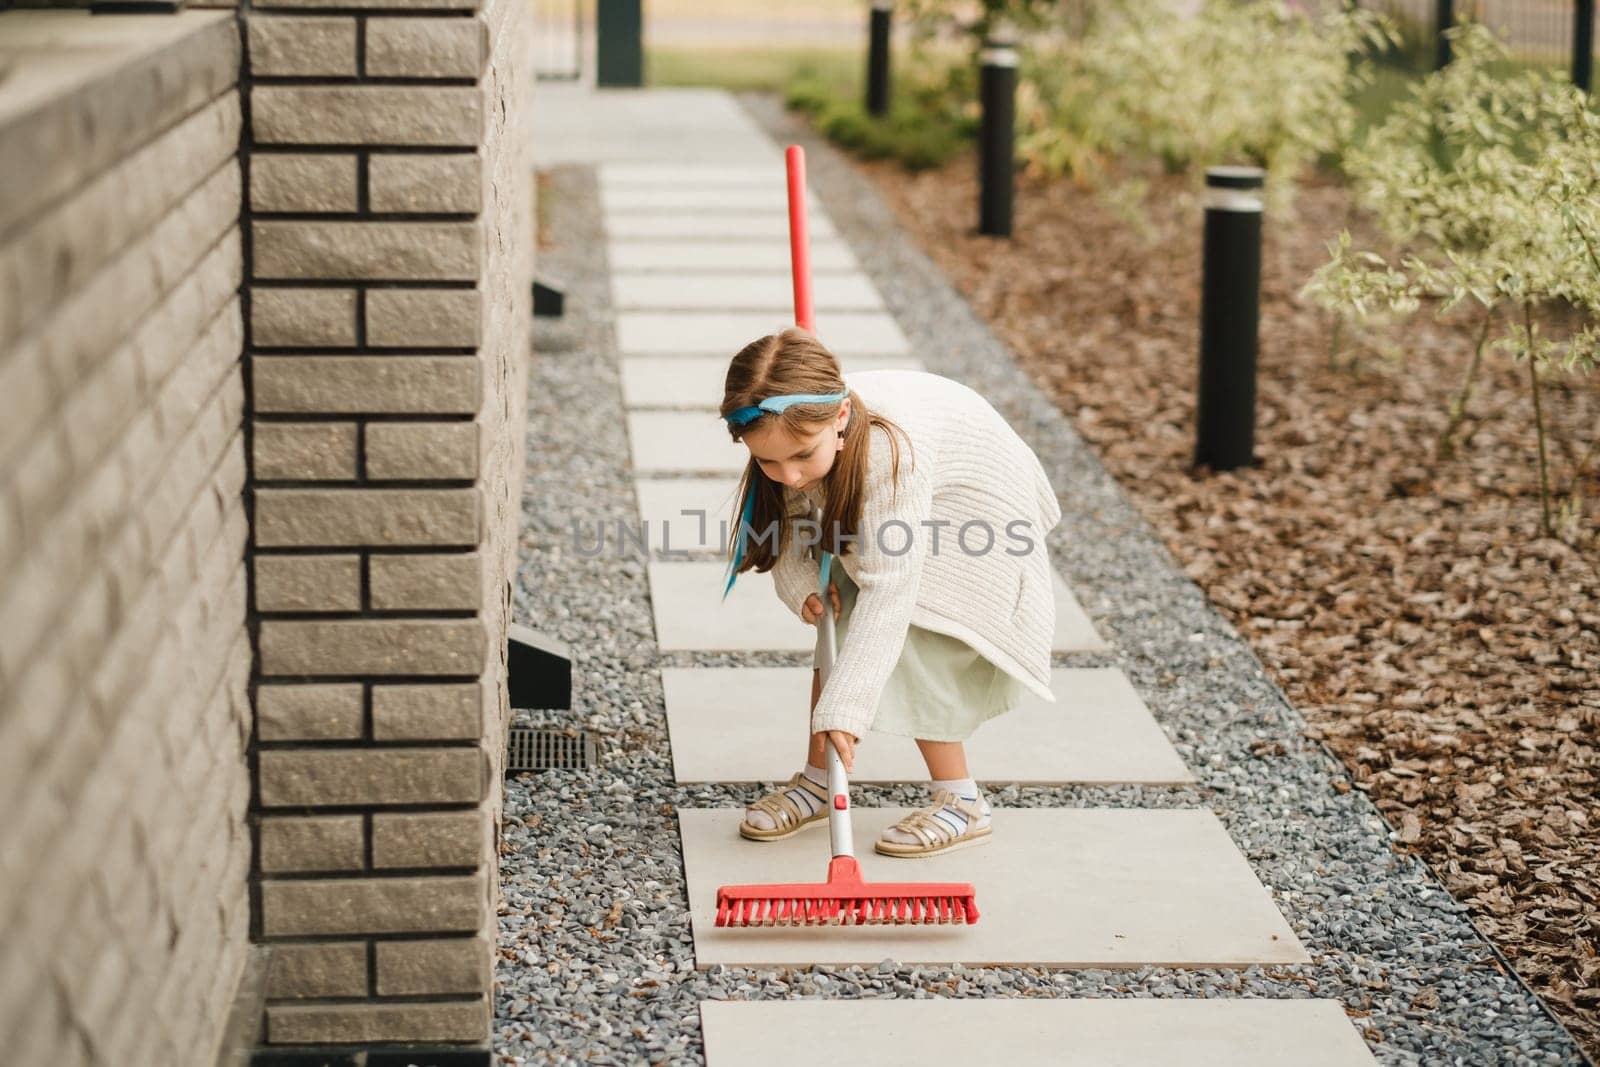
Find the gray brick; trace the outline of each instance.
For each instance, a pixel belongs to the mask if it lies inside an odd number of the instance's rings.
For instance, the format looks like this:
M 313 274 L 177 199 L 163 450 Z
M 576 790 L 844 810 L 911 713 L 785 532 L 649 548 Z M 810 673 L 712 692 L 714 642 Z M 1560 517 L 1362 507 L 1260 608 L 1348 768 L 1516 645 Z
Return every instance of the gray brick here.
M 393 813 L 375 813 L 373 817 L 373 861 L 376 868 L 476 867 L 482 861 L 488 829 L 486 812 L 476 810 L 457 812 Z
M 352 612 L 361 610 L 361 561 L 358 555 L 278 555 L 262 553 L 253 555 L 256 608 L 263 612 Z
M 352 76 L 357 75 L 356 20 L 348 17 L 312 16 L 277 16 L 256 14 L 248 20 L 248 43 L 251 72 L 258 76 Z
M 373 154 L 368 161 L 368 199 L 371 210 L 378 212 L 409 213 L 453 213 L 476 214 L 482 209 L 481 175 L 482 161 L 477 153 L 458 152 L 443 154 Z
M 476 547 L 481 539 L 479 489 L 262 489 L 256 490 L 256 542 L 259 547 L 338 546 L 394 546 L 399 545 Z
M 267 937 L 422 932 L 478 932 L 485 908 L 484 881 L 482 875 L 460 876 L 298 880 L 263 879 L 261 885 L 263 932 Z
M 19 85 L 9 86 L 7 119 L 0 127 L 0 233 L 69 193 L 89 174 L 96 174 L 224 93 L 237 82 L 240 62 L 239 32 L 233 19 L 183 16 L 159 26 L 141 23 L 85 46 L 38 59 L 46 68 L 71 64 L 65 77 L 51 72 L 24 104 Z M 78 22 L 71 17 L 18 12 L 7 15 L 5 37 L 20 32 L 20 24 L 30 18 L 59 18 L 58 40 L 73 41 L 71 29 L 88 37 L 113 28 Z M 24 70 L 19 66 L 13 77 L 20 83 Z
M 373 688 L 372 701 L 373 735 L 376 740 L 472 740 L 482 736 L 480 685 L 475 683 L 452 685 L 378 685 Z
M 251 290 L 251 308 L 252 344 L 263 347 L 284 346 L 302 346 L 353 347 L 357 342 L 356 320 L 358 292 L 353 289 L 321 289 L 254 286 Z
M 363 687 L 358 683 L 287 685 L 281 684 L 261 685 L 257 691 L 257 728 L 262 741 L 306 741 L 360 739 L 363 731 Z M 257 556 L 258 561 L 267 557 Z
M 383 996 L 418 995 L 489 992 L 492 971 L 490 947 L 487 938 L 481 936 L 470 938 L 436 939 L 413 941 L 383 941 L 376 944 L 377 992 Z
M 251 361 L 255 411 L 279 413 L 475 414 L 480 404 L 479 359 L 472 356 L 324 356 L 290 357 L 254 357 Z
M 253 275 L 260 279 L 386 280 L 476 280 L 482 261 L 482 230 L 477 222 L 362 222 L 260 221 L 253 223 Z
M 260 668 L 263 675 L 344 675 L 367 674 L 391 676 L 478 675 L 484 668 L 486 639 L 483 623 L 477 619 L 354 619 L 319 621 L 263 620 L 259 631 Z
M 26 334 L 36 317 L 46 316 L 148 228 L 172 210 L 190 190 L 190 182 L 172 180 L 175 173 L 198 177 L 212 172 L 238 150 L 240 122 L 238 97 L 231 91 L 101 172 L 83 171 L 88 183 L 44 212 L 28 216 L 0 247 L 0 325 L 0 350 L 9 350 L 16 339 Z M 52 264 L 50 270 L 39 270 L 42 263 Z
M 367 19 L 365 43 L 367 75 L 388 77 L 477 79 L 482 71 L 486 40 L 485 24 L 476 19 L 372 17 Z
M 328 86 L 317 87 L 257 86 L 251 92 L 253 134 L 262 144 L 304 144 L 477 147 L 484 131 L 482 90 L 468 87 Z
M 486 999 L 467 1002 L 455 1002 L 316 1006 L 306 1005 L 268 1005 L 267 1010 L 267 1041 L 277 1044 L 394 1042 L 468 1042 L 487 1043 L 490 1037 L 490 1017 Z
M 369 603 L 374 609 L 390 611 L 419 610 L 451 610 L 476 611 L 482 608 L 482 557 L 478 553 L 433 555 L 395 555 L 375 554 L 369 563 L 370 573 Z
M 359 814 L 303 817 L 266 816 L 261 819 L 259 835 L 261 871 L 269 873 L 360 870 L 364 865 L 364 840 L 363 819 Z
M 480 0 L 267 0 L 261 2 L 252 3 L 253 10 L 267 9 L 310 10 L 327 8 L 344 10 L 371 9 L 387 11 L 410 10 L 422 10 L 477 11 L 482 5 Z
M 481 296 L 477 289 L 430 290 L 422 289 L 373 289 L 367 293 L 368 343 L 374 347 L 478 347 L 481 339 Z
M 476 747 L 270 749 L 259 752 L 259 794 L 262 807 L 478 803 L 485 792 L 483 751 Z
M 70 426 L 59 424 L 49 427 L 28 445 L 6 473 L 11 489 L 16 495 L 23 524 L 25 544 L 37 542 L 48 528 L 64 495 L 73 484 L 72 457 L 69 442 Z
M 216 284 L 230 276 L 238 258 L 237 219 L 240 207 L 238 162 L 231 160 L 207 178 L 157 224 L 40 321 L 37 329 L 8 351 L 1 364 L 9 366 L 14 359 L 34 373 L 52 374 L 58 387 L 90 379 L 97 362 L 133 337 L 148 336 L 157 352 L 145 352 L 147 364 L 179 359 L 189 351 L 179 331 L 190 328 L 181 324 L 209 298 L 213 309 L 225 307 L 230 296 Z M 31 435 L 56 408 L 17 409 L 7 393 L 7 417 L 0 420 L 0 454 Z M 187 307 L 174 307 L 175 317 L 167 331 L 153 330 L 150 325 L 168 318 L 150 313 L 164 307 L 174 284 L 187 294 Z M 24 398 L 32 392 L 25 384 L 19 391 Z M 205 280 L 191 286 L 196 275 Z
M 436 479 L 473 480 L 479 475 L 478 426 L 475 422 L 374 422 L 366 425 L 366 477 L 378 480 L 417 480 Z
M 367 994 L 367 945 L 363 942 L 309 944 L 270 944 L 265 993 L 269 999 L 325 997 L 359 997 Z
M 347 422 L 283 423 L 256 419 L 254 423 L 253 447 L 254 475 L 259 480 L 354 480 L 357 476 L 357 424 Z
M 250 206 L 256 212 L 354 212 L 358 210 L 358 178 L 357 157 L 352 154 L 318 154 L 284 153 L 257 151 L 250 156 Z

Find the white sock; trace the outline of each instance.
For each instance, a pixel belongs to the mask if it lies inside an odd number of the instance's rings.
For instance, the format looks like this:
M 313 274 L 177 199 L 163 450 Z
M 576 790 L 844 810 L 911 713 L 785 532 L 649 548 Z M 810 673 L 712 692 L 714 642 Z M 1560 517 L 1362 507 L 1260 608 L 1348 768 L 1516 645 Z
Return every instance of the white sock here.
M 822 802 L 806 790 L 797 786 L 785 790 L 786 795 L 808 818 L 822 808 Z M 776 824 L 770 815 L 764 811 L 747 807 L 745 818 L 751 825 L 760 830 L 769 830 L 775 828 Z M 827 775 L 825 770 L 807 763 L 802 773 L 806 778 L 826 791 L 827 787 Z
M 991 821 L 991 810 L 986 799 L 982 795 L 974 779 L 967 778 L 956 780 L 934 780 L 930 782 L 930 795 L 945 789 L 960 798 L 979 804 L 982 813 L 976 820 L 976 827 L 986 827 Z M 933 815 L 946 825 L 956 837 L 968 831 L 969 820 L 966 813 L 946 804 Z M 894 843 L 917 844 L 920 840 L 914 835 L 890 826 L 882 832 L 883 839 Z

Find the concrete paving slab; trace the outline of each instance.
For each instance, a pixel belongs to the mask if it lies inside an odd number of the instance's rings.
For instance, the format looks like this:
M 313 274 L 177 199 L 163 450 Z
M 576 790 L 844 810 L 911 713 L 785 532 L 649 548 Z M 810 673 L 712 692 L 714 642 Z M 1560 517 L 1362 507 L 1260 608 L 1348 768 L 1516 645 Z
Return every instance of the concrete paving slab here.
M 612 276 L 613 306 L 620 310 L 661 310 L 668 309 L 723 310 L 757 309 L 793 313 L 794 293 L 791 278 L 780 275 L 721 274 L 669 275 L 658 273 L 617 273 Z M 876 288 L 865 276 L 857 274 L 824 275 L 813 280 L 813 299 L 820 320 L 842 311 L 883 310 L 883 302 Z
M 728 240 L 788 242 L 788 217 L 773 217 L 765 215 L 689 212 L 675 212 L 665 214 L 618 213 L 605 215 L 602 228 L 610 238 L 628 240 Z M 838 231 L 824 215 L 808 218 L 809 237 L 813 248 L 823 242 L 838 240 Z
M 640 522 L 646 524 L 651 547 L 665 546 L 675 551 L 715 551 L 725 560 L 724 541 L 721 535 L 721 523 L 731 525 L 738 477 L 690 478 L 639 478 L 636 483 Z
M 612 240 L 608 244 L 608 261 L 612 271 L 648 271 L 701 272 L 758 271 L 790 276 L 791 264 L 789 244 L 786 240 L 766 242 L 736 240 L 664 242 L 657 241 Z M 811 265 L 814 278 L 824 273 L 860 272 L 860 264 L 847 246 L 840 242 L 817 242 L 811 246 Z
M 698 163 L 757 169 L 769 174 L 783 174 L 783 152 L 729 93 L 714 89 L 664 88 L 644 92 L 629 88 L 605 88 L 542 82 L 533 86 L 531 128 L 540 131 L 532 140 L 535 167 L 542 168 L 571 163 L 596 164 L 627 162 L 674 164 L 689 155 Z
M 671 186 L 697 188 L 711 187 L 769 187 L 775 180 L 782 186 L 786 181 L 786 167 L 781 163 L 775 171 L 771 166 L 744 166 L 729 164 L 673 162 L 620 162 L 602 164 L 596 169 L 602 189 L 634 187 L 658 188 Z
M 742 215 L 772 215 L 786 220 L 788 216 L 787 186 L 781 167 L 763 186 L 692 187 L 688 186 L 651 187 L 619 187 L 602 185 L 600 193 L 602 209 L 607 216 L 615 214 L 661 214 L 671 212 L 711 212 Z M 816 197 L 807 195 L 808 219 L 824 217 L 824 210 Z
M 723 311 L 707 312 L 620 312 L 616 321 L 618 348 L 623 355 L 704 354 L 726 352 L 730 357 L 751 340 L 793 323 L 792 304 L 790 311 L 752 312 Z M 910 352 L 910 343 L 892 316 L 882 312 L 830 312 L 818 315 L 818 336 L 838 353 L 855 352 L 882 355 L 902 355 Z
M 854 836 L 866 882 L 966 882 L 974 885 L 981 921 L 969 926 L 842 927 L 829 929 L 719 928 L 714 926 L 716 889 L 727 884 L 808 883 L 825 881 L 829 837 L 822 828 L 776 842 L 751 842 L 738 837 L 741 809 L 679 809 L 679 819 L 697 967 L 876 963 L 887 958 L 903 963 L 1123 968 L 1140 966 L 1223 967 L 1310 962 L 1307 954 L 1217 817 L 1210 810 L 1094 808 L 998 809 L 989 844 L 929 858 L 906 860 L 876 855 L 870 848 L 883 829 L 909 812 L 902 808 L 853 808 Z
M 717 356 L 630 357 L 621 361 L 623 396 L 627 407 L 693 407 L 713 411 L 718 410 L 724 389 L 729 358 Z M 858 370 L 883 369 L 926 369 L 922 361 L 908 356 L 872 357 L 850 357 L 843 370 L 848 373 Z
M 741 443 L 731 440 L 724 422 L 711 409 L 701 412 L 653 411 L 631 411 L 627 414 L 630 449 L 635 472 L 742 473 L 750 459 L 749 450 Z
M 1369 1067 L 1377 1062 L 1339 1001 L 1330 999 L 1194 998 L 935 999 L 705 1001 L 699 1005 L 708 1067 L 813 1067 L 817 1064 L 1003 1064 L 1009 1067 L 1281 1067 Z
M 1030 693 L 1017 708 L 983 724 L 967 743 L 971 771 L 980 782 L 1032 784 L 1183 784 L 1194 778 L 1123 672 L 1115 668 L 1055 668 L 1052 673 L 1053 706 Z M 663 668 L 662 676 L 676 782 L 784 782 L 799 766 L 807 729 L 812 670 L 808 667 L 734 667 L 726 668 Z M 919 782 L 928 779 L 926 766 L 912 739 L 873 732 L 857 748 L 854 782 Z
M 815 631 L 792 615 L 777 601 L 771 575 L 747 572 L 739 577 L 725 601 L 721 598 L 728 564 L 717 561 L 651 561 L 648 568 L 651 603 L 659 650 L 767 650 L 811 652 L 816 647 Z M 712 522 L 708 531 L 714 538 L 722 531 Z
M 761 584 L 767 599 L 730 597 L 725 604 L 721 599 L 726 563 L 715 561 L 688 561 L 666 560 L 649 564 L 649 577 L 658 643 L 661 650 L 750 651 L 773 650 L 812 650 L 815 646 L 815 630 L 790 613 L 776 598 L 769 576 L 746 572 L 734 585 L 735 594 L 747 585 Z M 1059 573 L 1053 572 L 1057 620 L 1051 649 L 1056 652 L 1102 651 L 1106 647 Z M 721 536 L 721 530 L 711 522 L 712 536 Z

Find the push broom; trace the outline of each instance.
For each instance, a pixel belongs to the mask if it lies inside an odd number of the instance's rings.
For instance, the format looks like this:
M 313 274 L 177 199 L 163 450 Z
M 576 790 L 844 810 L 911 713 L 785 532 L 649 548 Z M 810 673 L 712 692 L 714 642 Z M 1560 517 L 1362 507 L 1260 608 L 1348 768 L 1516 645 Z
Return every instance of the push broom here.
M 871 883 L 864 881 L 853 848 L 848 782 L 842 761 L 830 739 L 825 744 L 830 795 L 829 822 L 832 856 L 824 883 L 722 886 L 717 893 L 715 925 L 721 927 L 898 924 L 972 924 L 979 918 L 971 883 Z M 803 148 L 793 144 L 786 150 L 792 264 L 797 326 L 815 333 L 809 269 Z M 824 609 L 819 620 L 816 659 L 823 686 L 832 672 L 835 655 L 834 623 L 828 591 L 831 554 L 817 546 L 821 554 L 819 590 Z M 812 516 L 820 527 L 822 512 L 814 508 Z

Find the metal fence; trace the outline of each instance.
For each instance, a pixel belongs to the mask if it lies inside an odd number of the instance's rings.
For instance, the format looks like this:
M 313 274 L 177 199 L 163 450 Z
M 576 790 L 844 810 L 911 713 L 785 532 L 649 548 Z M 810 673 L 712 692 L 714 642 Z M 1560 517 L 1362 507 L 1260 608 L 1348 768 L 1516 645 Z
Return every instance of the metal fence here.
M 1442 47 L 1439 30 L 1452 24 L 1452 19 L 1465 17 L 1484 24 L 1507 44 L 1511 57 L 1516 61 L 1566 67 L 1576 75 L 1595 53 L 1594 0 L 1398 0 L 1356 0 L 1356 6 L 1386 14 L 1398 24 L 1406 41 L 1403 48 L 1387 58 L 1419 70 L 1432 70 L 1448 58 L 1448 50 Z M 1587 50 L 1575 47 L 1577 41 L 1587 38 Z

